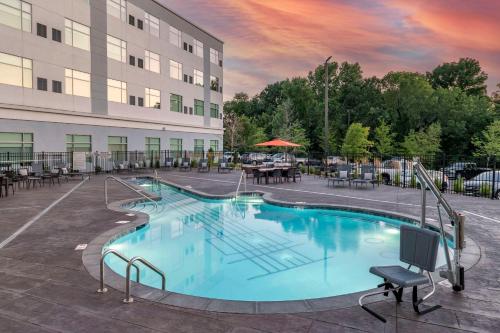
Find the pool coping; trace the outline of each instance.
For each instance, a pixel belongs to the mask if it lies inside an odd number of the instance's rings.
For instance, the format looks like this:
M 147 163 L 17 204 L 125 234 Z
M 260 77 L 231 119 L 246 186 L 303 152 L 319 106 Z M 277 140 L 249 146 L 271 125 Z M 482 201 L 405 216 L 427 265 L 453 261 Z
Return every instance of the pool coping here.
M 377 289 L 376 288 L 348 294 L 312 299 L 285 301 L 238 301 L 199 297 L 162 290 L 131 281 L 131 295 L 143 299 L 168 305 L 204 311 L 245 314 L 260 314 L 297 313 L 323 311 L 344 308 L 358 305 L 358 300 L 361 295 Z M 117 201 L 108 204 L 108 209 L 118 212 L 129 214 L 134 214 L 135 220 L 108 230 L 92 240 L 83 252 L 82 257 L 83 264 L 88 273 L 97 280 L 101 279 L 99 263 L 102 251 L 106 245 L 123 236 L 133 232 L 149 224 L 149 215 L 142 212 L 132 211 L 122 207 L 126 204 L 145 201 L 145 199 L 130 199 Z M 418 217 L 389 211 L 353 206 L 326 204 L 316 204 L 300 202 L 289 202 L 273 199 L 271 193 L 260 191 L 252 191 L 248 192 L 240 192 L 241 195 L 260 196 L 266 203 L 289 207 L 331 209 L 372 214 L 384 217 L 396 218 L 411 223 L 419 223 Z M 481 249 L 474 240 L 466 236 L 467 247 L 462 253 L 461 262 L 466 271 L 472 268 L 481 258 Z M 187 186 L 182 186 L 167 180 L 161 179 L 160 182 L 191 194 L 210 199 L 227 199 L 234 198 L 235 192 L 223 195 L 211 194 L 199 191 Z M 117 274 L 106 265 L 104 265 L 105 284 L 109 287 L 121 291 L 125 290 L 125 278 Z M 439 275 L 439 269 L 432 274 L 437 284 L 443 280 Z M 162 198 L 151 193 L 151 199 L 158 201 Z M 372 302 L 383 300 L 382 296 L 373 298 Z M 136 189 L 144 189 L 132 184 Z

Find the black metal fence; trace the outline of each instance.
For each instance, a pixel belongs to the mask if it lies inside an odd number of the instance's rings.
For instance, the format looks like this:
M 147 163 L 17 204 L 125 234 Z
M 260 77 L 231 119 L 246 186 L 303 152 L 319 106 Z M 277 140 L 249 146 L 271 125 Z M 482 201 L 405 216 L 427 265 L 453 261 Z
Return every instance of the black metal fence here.
M 238 166 L 242 163 L 250 163 L 255 164 L 289 162 L 299 166 L 302 172 L 323 177 L 332 177 L 338 174 L 339 169 L 349 169 L 349 177 L 356 178 L 364 177 L 363 171 L 369 170 L 380 184 L 405 188 L 419 188 L 420 184 L 414 174 L 412 163 L 415 157 L 400 155 L 356 155 L 344 156 L 340 154 L 326 157 L 321 153 L 312 152 L 301 155 L 281 155 L 286 160 L 276 160 L 272 157 L 263 153 L 238 156 L 222 152 L 202 151 L 176 151 L 164 150 L 158 151 L 89 152 L 85 153 L 71 152 L 0 152 L 0 173 L 8 171 L 15 172 L 22 168 L 31 169 L 34 164 L 41 164 L 44 170 L 49 171 L 54 168 L 66 167 L 75 171 L 92 173 L 97 172 L 111 172 L 121 169 L 131 169 L 162 168 L 171 162 L 173 167 L 177 167 L 183 159 L 188 160 L 194 168 L 203 158 L 210 165 L 216 165 L 223 159 Z M 443 192 L 491 198 L 500 198 L 500 172 L 499 167 L 500 157 L 452 156 L 438 154 L 430 156 L 419 156 L 420 160 L 429 172 L 435 183 Z
M 500 195 L 500 170 L 499 166 L 500 156 L 448 156 L 444 154 L 420 156 L 418 158 L 429 172 L 437 187 L 444 193 L 450 193 L 499 199 Z M 301 165 L 303 172 L 320 176 L 329 177 L 334 176 L 340 167 L 347 165 L 350 172 L 351 177 L 356 178 L 363 177 L 360 170 L 370 168 L 376 176 L 379 183 L 404 188 L 421 188 L 413 170 L 413 162 L 415 157 L 402 155 L 397 156 L 391 155 L 379 155 L 375 154 L 342 156 L 341 154 L 326 157 L 321 153 L 309 153 L 304 159 L 296 158 L 295 163 Z

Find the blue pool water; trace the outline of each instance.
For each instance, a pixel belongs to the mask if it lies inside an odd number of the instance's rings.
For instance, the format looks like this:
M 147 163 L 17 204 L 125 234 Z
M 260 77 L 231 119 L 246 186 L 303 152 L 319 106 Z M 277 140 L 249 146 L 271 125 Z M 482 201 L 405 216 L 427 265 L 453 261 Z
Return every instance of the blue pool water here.
M 116 240 L 106 247 L 118 250 L 128 257 L 142 256 L 165 272 L 167 277 L 167 290 L 188 295 L 230 300 L 275 301 L 319 298 L 361 291 L 375 287 L 380 280 L 368 272 L 370 266 L 399 264 L 399 227 L 402 222 L 394 219 L 365 214 L 334 210 L 290 208 L 264 203 L 260 197 L 241 197 L 237 199 L 219 200 L 204 199 L 166 185 L 153 185 L 147 180 L 136 180 L 139 184 L 161 195 L 162 199 L 156 212 L 153 205 L 144 203 L 129 205 L 129 209 L 147 212 L 150 216 L 150 224 L 143 228 Z M 159 276 L 141 266 L 141 282 L 157 288 L 161 286 Z M 117 274 L 124 275 L 125 269 L 124 263 L 108 255 L 107 263 Z M 437 264 L 444 264 L 444 254 L 442 250 Z

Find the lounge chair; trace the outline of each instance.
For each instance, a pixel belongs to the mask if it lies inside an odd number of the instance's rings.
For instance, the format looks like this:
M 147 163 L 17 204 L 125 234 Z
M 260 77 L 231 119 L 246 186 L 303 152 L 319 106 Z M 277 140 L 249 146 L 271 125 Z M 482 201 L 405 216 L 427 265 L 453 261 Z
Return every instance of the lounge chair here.
M 374 167 L 370 165 L 371 166 L 362 166 L 361 169 L 361 178 L 352 180 L 352 183 L 355 184 L 356 189 L 358 185 L 365 185 L 368 187 L 369 184 L 372 184 L 374 189 L 374 187 L 377 182 L 375 175 L 375 171 Z
M 179 170 L 182 171 L 191 171 L 191 162 L 189 158 L 184 158 L 185 159 L 182 159 L 180 167 L 179 165 Z
M 22 168 L 18 170 L 18 176 L 17 174 L 18 180 L 18 185 L 20 188 L 21 182 L 23 185 L 23 187 L 26 187 L 29 175 L 28 169 L 24 168 Z
M 145 163 L 142 161 L 138 161 L 133 164 L 133 167 L 134 171 L 139 172 L 140 172 L 146 169 Z
M 225 159 L 219 163 L 218 169 L 218 173 L 231 172 L 233 169 Z
M 209 166 L 208 161 L 207 159 L 202 159 L 199 161 L 198 168 L 198 172 L 209 172 L 210 170 Z
M 374 266 L 370 268 L 369 272 L 384 279 L 384 283 L 380 284 L 378 288 L 385 287 L 382 291 L 371 292 L 360 297 L 359 304 L 362 308 L 375 317 L 383 322 L 387 322 L 385 318 L 362 303 L 365 298 L 381 294 L 388 297 L 389 291 L 393 293 L 398 303 L 402 302 L 403 288 L 413 288 L 412 299 L 412 304 L 415 312 L 419 314 L 424 314 L 440 308 L 440 304 L 422 310 L 419 308 L 420 304 L 433 294 L 435 290 L 435 284 L 431 275 L 435 270 L 436 263 L 440 240 L 440 234 L 432 230 L 406 225 L 401 225 L 400 230 L 400 261 L 409 264 L 408 269 L 401 266 Z M 432 291 L 422 298 L 418 299 L 418 286 L 428 285 L 432 286 Z M 420 272 L 415 272 L 409 269 L 414 266 L 422 271 Z
M 327 183 L 328 187 L 331 181 L 333 187 L 336 183 L 341 184 L 339 183 L 345 184 L 345 182 L 348 182 L 349 186 L 352 179 L 349 173 L 351 168 L 347 165 L 340 165 L 337 171 L 338 175 L 333 177 L 329 177 Z
M 169 157 L 168 157 L 166 158 L 165 159 L 165 168 L 168 170 L 172 170 L 174 166 L 174 163 L 173 158 Z
M 0 196 L 2 196 L 2 186 L 5 190 L 5 193 L 7 197 L 9 192 L 9 187 L 10 187 L 12 191 L 12 195 L 16 194 L 15 193 L 15 188 L 14 183 L 11 178 L 10 178 L 6 175 L 5 175 L 0 178 Z

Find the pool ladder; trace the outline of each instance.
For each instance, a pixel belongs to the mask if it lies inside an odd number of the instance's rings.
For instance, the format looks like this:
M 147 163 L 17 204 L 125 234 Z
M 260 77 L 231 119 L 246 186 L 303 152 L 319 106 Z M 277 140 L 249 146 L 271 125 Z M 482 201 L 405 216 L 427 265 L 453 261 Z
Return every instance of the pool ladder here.
M 111 180 L 115 181 L 120 184 L 131 190 L 147 200 L 153 203 L 156 210 L 158 207 L 157 202 L 145 194 L 144 195 L 144 191 L 137 189 L 133 187 L 123 180 L 119 178 L 112 176 L 107 176 L 104 182 L 105 202 L 107 206 L 108 204 L 108 181 Z
M 114 255 L 123 261 L 127 263 L 126 272 L 126 278 L 125 297 L 123 300 L 124 303 L 129 304 L 133 302 L 133 299 L 130 294 L 131 288 L 131 267 L 133 266 L 136 270 L 136 282 L 139 283 L 140 281 L 140 272 L 139 268 L 134 262 L 140 262 L 160 276 L 162 280 L 162 290 L 165 290 L 166 286 L 166 278 L 165 273 L 155 266 L 148 261 L 141 257 L 137 256 L 129 259 L 115 250 L 109 249 L 104 251 L 101 257 L 100 262 L 100 285 L 97 291 L 99 293 L 105 293 L 108 291 L 105 287 L 104 280 L 104 261 L 106 256 L 110 254 Z

